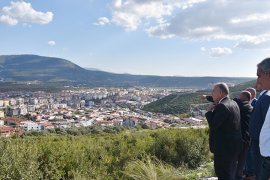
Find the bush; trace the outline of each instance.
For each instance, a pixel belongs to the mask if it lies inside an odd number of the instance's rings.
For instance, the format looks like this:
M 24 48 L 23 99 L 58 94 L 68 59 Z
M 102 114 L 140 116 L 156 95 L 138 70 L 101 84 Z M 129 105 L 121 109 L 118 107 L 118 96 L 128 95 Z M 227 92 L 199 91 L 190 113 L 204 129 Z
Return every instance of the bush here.
M 115 134 L 104 133 L 100 127 L 88 127 L 86 128 L 81 128 L 78 132 L 86 131 L 92 134 L 74 136 L 72 134 L 77 134 L 77 130 L 71 129 L 54 129 L 58 134 L 54 135 L 40 136 L 25 136 L 22 138 L 0 138 L 0 179 L 105 179 L 127 179 L 133 177 L 126 173 L 133 169 L 141 172 L 149 170 L 157 174 L 152 176 L 148 174 L 151 177 L 158 176 L 158 178 L 167 176 L 174 173 L 177 168 L 186 165 L 192 168 L 197 167 L 207 159 L 208 155 L 208 150 L 207 135 L 205 130 L 193 130 L 175 129 L 155 130 L 125 131 L 121 133 L 115 133 L 122 129 L 110 128 Z M 63 133 L 68 133 L 72 135 L 60 135 Z M 100 134 L 94 134 L 95 131 Z
M 209 158 L 208 139 L 205 130 L 196 130 L 192 129 L 188 130 L 185 129 L 181 130 L 171 129 L 171 131 L 164 133 L 159 132 L 152 135 L 156 140 L 151 148 L 151 152 L 159 159 L 173 165 L 178 167 L 181 166 L 187 166 L 190 168 L 196 168 L 200 166 L 203 162 Z

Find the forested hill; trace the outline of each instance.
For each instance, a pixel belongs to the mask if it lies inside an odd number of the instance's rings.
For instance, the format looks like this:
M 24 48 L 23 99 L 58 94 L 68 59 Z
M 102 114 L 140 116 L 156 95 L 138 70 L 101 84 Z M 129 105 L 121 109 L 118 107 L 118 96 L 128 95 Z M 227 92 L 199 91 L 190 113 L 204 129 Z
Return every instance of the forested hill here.
M 94 86 L 131 86 L 166 87 L 199 88 L 197 89 L 208 88 L 210 84 L 217 82 L 225 82 L 235 84 L 251 80 L 253 78 L 215 77 L 193 77 L 159 76 L 141 75 L 119 74 L 112 73 L 91 69 L 93 70 L 85 69 L 67 60 L 59 58 L 31 55 L 2 55 L 0 58 L 0 80 L 3 82 L 32 81 L 38 81 L 48 83 L 63 83 L 67 84 L 78 83 Z
M 149 104 L 144 107 L 144 110 L 147 111 L 159 113 L 170 114 L 180 114 L 184 113 L 189 112 L 190 108 L 190 104 L 196 104 L 207 103 L 207 101 L 201 101 L 200 96 L 204 94 L 210 95 L 211 94 L 211 90 L 205 91 L 198 91 L 194 93 L 186 93 L 172 94 L 165 97 Z M 253 81 L 249 81 L 244 83 L 242 83 L 230 88 L 230 96 L 232 97 L 236 97 L 243 90 L 248 87 L 254 87 L 256 82 L 254 79 Z

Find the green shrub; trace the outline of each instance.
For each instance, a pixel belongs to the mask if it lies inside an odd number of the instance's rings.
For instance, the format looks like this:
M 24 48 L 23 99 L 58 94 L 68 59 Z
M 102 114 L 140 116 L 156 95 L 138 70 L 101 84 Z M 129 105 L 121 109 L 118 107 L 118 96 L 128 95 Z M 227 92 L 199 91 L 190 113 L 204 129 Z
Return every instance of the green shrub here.
M 126 173 L 132 171 L 130 170 L 136 168 L 141 172 L 150 168 L 153 174 L 146 175 L 152 177 L 155 173 L 157 177 L 169 176 L 168 173 L 174 177 L 175 173 L 179 167 L 186 166 L 193 168 L 199 167 L 204 162 L 208 160 L 208 152 L 207 134 L 205 130 L 166 129 L 164 130 L 143 130 L 137 131 L 131 130 L 120 132 L 123 129 L 113 128 L 109 128 L 115 133 L 104 133 L 100 127 L 89 127 L 79 129 L 78 132 L 86 132 L 88 135 L 78 135 L 77 130 L 71 129 L 54 129 L 58 134 L 43 136 L 23 136 L 23 138 L 13 137 L 15 138 L 0 138 L 0 179 L 128 179 L 133 177 Z M 60 135 L 65 133 L 70 135 Z M 143 165 L 140 170 L 139 165 Z M 178 176 L 175 177 L 181 177 L 184 175 Z
M 186 166 L 186 165 L 190 168 L 196 168 L 200 166 L 203 162 L 209 158 L 208 139 L 205 130 L 184 129 L 182 130 L 170 129 L 170 131 L 166 130 L 164 133 L 158 132 L 152 135 L 155 140 L 154 144 L 151 148 L 151 152 L 159 159 L 175 166 Z

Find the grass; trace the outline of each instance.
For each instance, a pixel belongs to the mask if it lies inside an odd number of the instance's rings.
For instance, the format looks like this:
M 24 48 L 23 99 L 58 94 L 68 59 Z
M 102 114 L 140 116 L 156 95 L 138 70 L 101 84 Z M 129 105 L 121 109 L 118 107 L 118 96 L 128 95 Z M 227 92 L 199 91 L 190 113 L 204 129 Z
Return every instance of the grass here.
M 180 179 L 187 180 L 193 180 L 213 176 L 213 163 L 208 163 L 203 165 L 195 170 L 191 170 L 187 168 L 176 168 L 168 164 L 166 164 L 156 159 L 149 156 L 147 156 L 142 160 L 138 160 L 128 163 L 127 167 L 125 169 L 124 173 L 129 177 L 134 180 L 182 180 Z

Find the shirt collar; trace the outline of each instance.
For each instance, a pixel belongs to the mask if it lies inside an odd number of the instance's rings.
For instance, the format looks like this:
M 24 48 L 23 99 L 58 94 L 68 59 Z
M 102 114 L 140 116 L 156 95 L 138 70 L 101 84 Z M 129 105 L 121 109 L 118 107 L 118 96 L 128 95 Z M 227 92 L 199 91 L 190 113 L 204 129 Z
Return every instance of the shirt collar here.
M 226 96 L 222 98 L 219 102 L 220 103 L 226 98 L 229 96 Z
M 249 102 L 250 104 L 255 100 L 257 99 L 255 98 L 251 99 Z

